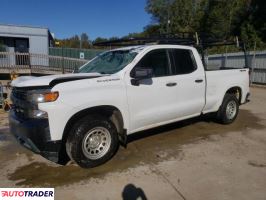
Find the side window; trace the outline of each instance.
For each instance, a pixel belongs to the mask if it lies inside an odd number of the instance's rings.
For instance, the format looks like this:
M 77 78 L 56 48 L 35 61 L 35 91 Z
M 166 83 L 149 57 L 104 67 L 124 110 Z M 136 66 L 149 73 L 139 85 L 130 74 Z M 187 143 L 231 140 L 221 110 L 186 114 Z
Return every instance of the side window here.
M 173 73 L 174 75 L 187 74 L 192 72 L 196 70 L 197 68 L 196 62 L 195 61 L 194 56 L 191 50 L 179 49 L 172 49 L 172 57 L 174 65 L 173 69 Z
M 157 50 L 153 50 L 146 54 L 138 63 L 135 67 L 144 68 L 151 68 L 153 69 L 154 77 L 159 77 L 166 76 L 170 75 L 169 66 L 169 61 L 167 53 L 168 52 L 164 49 L 159 49 Z

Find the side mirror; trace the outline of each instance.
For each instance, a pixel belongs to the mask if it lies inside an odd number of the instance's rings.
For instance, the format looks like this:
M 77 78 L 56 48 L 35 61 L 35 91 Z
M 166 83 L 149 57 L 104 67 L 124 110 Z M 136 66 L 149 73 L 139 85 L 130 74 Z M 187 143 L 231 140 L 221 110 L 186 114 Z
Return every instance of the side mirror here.
M 132 71 L 131 76 L 134 79 L 131 79 L 132 86 L 133 85 L 139 86 L 137 85 L 139 85 L 139 81 L 145 79 L 149 79 L 153 77 L 153 69 L 151 68 L 136 68 Z

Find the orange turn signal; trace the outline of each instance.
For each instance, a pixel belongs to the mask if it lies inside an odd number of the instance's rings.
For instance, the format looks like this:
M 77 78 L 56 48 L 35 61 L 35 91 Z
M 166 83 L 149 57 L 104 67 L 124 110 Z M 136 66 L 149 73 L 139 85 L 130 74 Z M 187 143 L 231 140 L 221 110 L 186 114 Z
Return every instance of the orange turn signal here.
M 44 102 L 50 102 L 57 101 L 55 100 L 59 97 L 59 93 L 57 92 L 50 92 L 45 94 L 44 95 Z

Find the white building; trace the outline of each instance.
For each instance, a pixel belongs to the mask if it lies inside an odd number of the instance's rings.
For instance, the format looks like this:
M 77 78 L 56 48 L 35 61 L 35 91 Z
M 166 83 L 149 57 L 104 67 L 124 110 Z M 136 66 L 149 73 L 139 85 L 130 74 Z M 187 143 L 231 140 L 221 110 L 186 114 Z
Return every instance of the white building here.
M 48 54 L 49 52 L 49 47 L 53 45 L 53 38 L 48 28 L 36 27 L 25 26 L 11 25 L 6 25 L 0 24 L 0 42 L 8 47 L 10 52 L 27 52 L 31 53 Z
M 33 65 L 37 62 L 34 58 L 28 59 L 23 58 L 19 55 L 13 56 L 11 55 L 13 52 L 20 53 L 27 53 L 47 55 L 49 54 L 49 47 L 53 45 L 53 38 L 48 28 L 36 27 L 25 26 L 11 25 L 0 24 L 0 42 L 2 51 L 10 52 L 10 56 L 0 59 L 0 63 L 4 63 L 5 61 L 12 65 Z

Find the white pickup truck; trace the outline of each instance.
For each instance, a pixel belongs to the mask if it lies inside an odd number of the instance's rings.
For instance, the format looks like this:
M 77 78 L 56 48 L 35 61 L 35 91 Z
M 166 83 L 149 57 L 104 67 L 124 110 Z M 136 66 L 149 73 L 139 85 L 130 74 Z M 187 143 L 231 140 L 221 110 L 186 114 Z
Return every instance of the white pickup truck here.
M 13 105 L 9 118 L 10 122 L 10 130 L 21 144 L 52 161 L 62 163 L 66 155 L 80 166 L 84 168 L 95 167 L 108 161 L 116 152 L 120 144 L 126 144 L 127 135 L 147 129 L 209 113 L 216 113 L 217 120 L 224 124 L 232 123 L 238 115 L 239 105 L 247 103 L 249 95 L 249 69 L 226 69 L 209 71 L 204 68 L 199 54 L 194 47 L 177 45 L 144 45 L 117 49 L 108 51 L 101 54 L 81 67 L 76 74 L 54 75 L 40 77 L 24 76 L 18 78 L 11 83 L 13 88 L 11 97 Z

